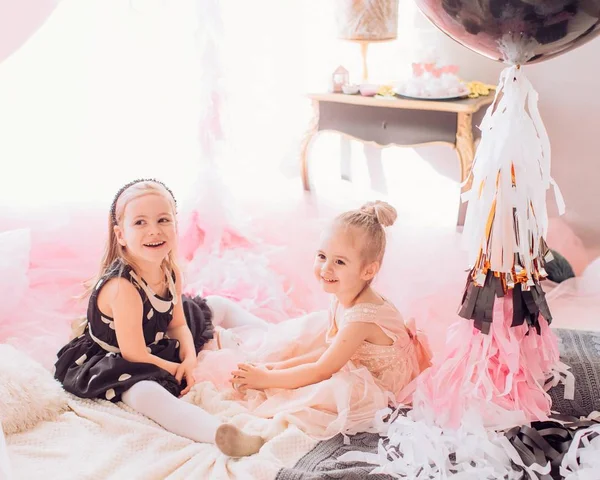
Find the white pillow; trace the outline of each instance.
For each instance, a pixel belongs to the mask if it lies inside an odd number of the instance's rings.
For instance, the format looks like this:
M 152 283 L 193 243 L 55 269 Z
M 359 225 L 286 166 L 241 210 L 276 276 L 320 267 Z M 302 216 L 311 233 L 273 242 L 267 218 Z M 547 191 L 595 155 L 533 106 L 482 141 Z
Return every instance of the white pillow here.
M 67 396 L 59 382 L 54 379 L 51 373 L 35 361 L 9 344 L 0 344 L 0 421 L 5 434 L 8 435 L 31 428 L 39 422 L 47 420 L 54 420 L 67 406 Z
M 11 280 L 4 282 L 0 291 L 0 323 L 5 322 L 10 322 L 13 313 L 19 306 L 29 286 L 28 271 L 30 259 L 31 241 L 31 234 L 29 229 L 20 229 L 0 232 L 0 271 L 5 279 Z

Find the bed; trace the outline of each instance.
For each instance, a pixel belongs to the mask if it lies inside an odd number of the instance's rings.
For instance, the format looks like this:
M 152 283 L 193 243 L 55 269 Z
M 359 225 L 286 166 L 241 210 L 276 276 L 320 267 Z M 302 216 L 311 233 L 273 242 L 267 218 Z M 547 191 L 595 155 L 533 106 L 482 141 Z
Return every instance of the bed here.
M 84 400 L 68 395 L 60 413 L 49 419 L 38 421 L 34 426 L 15 433 L 7 433 L 5 449 L 0 442 L 1 473 L 9 479 L 8 465 L 14 479 L 46 478 L 51 479 L 251 479 L 308 480 L 341 478 L 351 480 L 392 478 L 385 475 L 368 475 L 373 467 L 359 462 L 341 462 L 337 459 L 348 450 L 376 453 L 379 440 L 378 434 L 366 433 L 351 436 L 347 445 L 342 435 L 318 443 L 294 427 L 252 417 L 226 393 L 220 393 L 207 381 L 198 387 L 188 401 L 200 403 L 217 414 L 252 432 L 259 432 L 271 438 L 256 456 L 236 460 L 225 457 L 212 445 L 198 444 L 170 433 L 123 405 L 100 400 Z M 555 410 L 567 415 L 581 416 L 600 409 L 600 332 L 557 329 L 562 360 L 569 365 L 576 378 L 576 391 L 574 400 L 564 400 L 561 384 L 551 390 Z M 33 391 L 44 395 L 39 382 Z

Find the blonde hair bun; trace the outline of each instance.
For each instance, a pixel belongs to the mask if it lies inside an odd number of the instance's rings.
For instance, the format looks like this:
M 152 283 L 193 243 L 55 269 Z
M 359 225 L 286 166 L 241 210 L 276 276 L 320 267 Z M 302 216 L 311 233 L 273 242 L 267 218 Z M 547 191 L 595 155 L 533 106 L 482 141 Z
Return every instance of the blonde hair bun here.
M 377 200 L 377 201 L 365 203 L 360 209 L 360 211 L 376 218 L 378 222 L 384 227 L 387 227 L 393 225 L 397 218 L 397 212 L 395 208 L 386 202 Z

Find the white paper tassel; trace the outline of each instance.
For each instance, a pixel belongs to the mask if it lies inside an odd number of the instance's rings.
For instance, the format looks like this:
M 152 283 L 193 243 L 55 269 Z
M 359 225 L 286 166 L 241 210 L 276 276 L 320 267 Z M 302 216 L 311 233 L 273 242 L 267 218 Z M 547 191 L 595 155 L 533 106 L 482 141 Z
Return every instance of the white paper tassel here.
M 558 188 L 550 175 L 550 143 L 537 107 L 538 95 L 520 68 L 512 66 L 502 72 L 495 100 L 488 109 L 481 126 L 482 138 L 477 151 L 471 175 L 472 188 L 463 194 L 463 200 L 469 202 L 463 235 L 471 266 L 482 266 L 487 259 L 491 271 L 510 274 L 515 265 L 515 253 L 519 255 L 519 264 L 526 270 L 528 283 L 532 284 L 532 275 L 537 269 L 533 262 L 540 255 L 541 239 L 546 237 L 548 225 L 546 202 L 546 191 L 553 185 L 560 215 L 564 212 L 564 202 Z M 514 186 L 512 172 L 514 168 Z
M 600 478 L 600 425 L 595 425 L 586 429 L 578 431 L 574 436 L 573 440 L 561 464 L 560 471 L 561 476 L 566 480 L 595 480 Z
M 405 416 L 399 415 L 391 420 L 381 433 L 388 437 L 389 443 L 385 445 L 383 440 L 379 441 L 378 454 L 360 452 L 348 452 L 339 457 L 338 461 L 363 462 L 379 466 L 369 473 L 374 474 L 387 474 L 397 478 L 421 480 L 443 480 L 451 478 L 455 480 L 505 479 L 516 479 L 523 478 L 523 472 L 514 470 L 505 446 L 501 441 L 503 434 L 490 431 L 486 431 L 479 416 L 475 412 L 467 413 L 461 427 L 456 430 L 445 430 L 421 420 L 413 420 L 411 411 Z M 450 460 L 452 455 L 456 460 Z

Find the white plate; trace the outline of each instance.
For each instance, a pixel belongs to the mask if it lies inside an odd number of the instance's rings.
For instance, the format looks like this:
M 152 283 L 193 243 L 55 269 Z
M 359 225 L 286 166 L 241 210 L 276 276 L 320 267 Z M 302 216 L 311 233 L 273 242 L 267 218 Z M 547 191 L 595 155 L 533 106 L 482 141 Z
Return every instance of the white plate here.
M 460 93 L 444 96 L 438 96 L 434 97 L 430 96 L 413 96 L 402 93 L 402 89 L 396 87 L 393 91 L 397 94 L 403 97 L 414 99 L 423 100 L 444 100 L 459 99 L 467 97 L 469 95 L 470 91 L 468 87 L 465 87 Z

